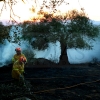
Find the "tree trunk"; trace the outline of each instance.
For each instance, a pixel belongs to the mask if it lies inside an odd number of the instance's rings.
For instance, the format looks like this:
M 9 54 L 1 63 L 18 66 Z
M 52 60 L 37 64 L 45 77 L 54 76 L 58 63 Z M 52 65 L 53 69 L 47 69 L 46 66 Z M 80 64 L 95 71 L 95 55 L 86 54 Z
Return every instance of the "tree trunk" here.
M 60 42 L 61 44 L 61 53 L 60 58 L 59 65 L 69 65 L 70 64 L 68 60 L 68 56 L 66 51 L 67 49 L 66 45 L 65 44 Z

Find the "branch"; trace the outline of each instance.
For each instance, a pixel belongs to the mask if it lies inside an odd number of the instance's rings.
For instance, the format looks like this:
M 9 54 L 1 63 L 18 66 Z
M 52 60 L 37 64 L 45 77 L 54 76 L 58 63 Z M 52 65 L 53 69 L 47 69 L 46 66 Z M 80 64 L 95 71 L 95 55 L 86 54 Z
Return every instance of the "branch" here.
M 14 18 L 15 17 L 17 17 L 19 19 L 21 18 L 15 14 L 13 8 L 13 4 L 14 6 L 17 2 L 17 0 L 11 0 L 5 1 L 7 0 L 0 0 L 1 3 L 3 1 L 3 5 L 0 12 L 0 17 L 2 13 L 6 8 L 7 10 L 7 5 L 10 9 L 10 21 L 15 21 L 13 22 L 18 23 Z M 24 0 L 21 1 L 25 3 Z
M 3 10 L 5 5 L 6 5 L 6 2 L 4 1 L 3 5 L 0 12 L 0 17 L 1 15 Z M 1 1 L 0 0 L 0 2 L 1 2 Z

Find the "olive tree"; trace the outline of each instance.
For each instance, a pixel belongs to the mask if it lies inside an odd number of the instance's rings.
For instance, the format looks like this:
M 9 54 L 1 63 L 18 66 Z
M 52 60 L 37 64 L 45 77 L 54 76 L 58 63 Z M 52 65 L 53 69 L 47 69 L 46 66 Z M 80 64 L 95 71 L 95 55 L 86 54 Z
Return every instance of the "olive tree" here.
M 37 23 L 31 22 L 27 22 L 23 23 L 23 37 L 24 39 L 29 41 L 29 42 L 33 47 L 34 48 L 38 48 L 36 49 L 42 50 L 48 47 L 48 43 L 51 42 L 56 43 L 54 42 L 59 41 L 61 45 L 61 54 L 59 64 L 69 64 L 68 57 L 66 51 L 67 49 L 72 48 L 88 49 L 92 49 L 92 46 L 91 41 L 96 39 L 94 38 L 97 37 L 99 33 L 99 30 L 97 26 L 93 25 L 93 24 L 89 18 L 88 18 L 84 12 L 79 12 L 75 10 L 73 10 L 69 12 L 64 16 L 54 16 L 50 14 L 44 16 L 45 18 L 45 19 Z

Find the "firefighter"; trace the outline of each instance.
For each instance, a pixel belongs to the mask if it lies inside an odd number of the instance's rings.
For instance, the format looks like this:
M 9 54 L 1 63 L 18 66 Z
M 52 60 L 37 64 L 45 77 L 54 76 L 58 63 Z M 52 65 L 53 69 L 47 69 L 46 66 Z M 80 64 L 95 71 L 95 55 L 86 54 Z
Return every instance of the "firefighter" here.
M 26 57 L 25 56 L 21 51 L 21 48 L 17 48 L 15 49 L 16 53 L 13 57 L 12 60 L 13 64 L 12 73 L 12 78 L 13 78 L 15 83 L 19 81 L 17 80 L 20 80 L 24 82 L 24 75 L 22 74 L 25 74 L 24 67 L 24 66 L 27 61 Z M 20 60 L 22 59 L 22 56 L 24 60 Z
M 17 80 L 24 80 L 24 74 L 23 76 L 24 70 L 24 63 L 27 61 L 25 57 L 21 56 L 13 65 L 12 72 L 12 78 L 13 78 Z

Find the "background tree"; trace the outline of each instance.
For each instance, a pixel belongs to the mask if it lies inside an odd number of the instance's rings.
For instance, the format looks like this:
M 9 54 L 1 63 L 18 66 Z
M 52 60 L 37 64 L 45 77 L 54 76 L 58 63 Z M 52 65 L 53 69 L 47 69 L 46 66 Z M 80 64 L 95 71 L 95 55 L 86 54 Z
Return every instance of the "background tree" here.
M 73 10 L 69 12 L 64 16 L 53 16 L 52 14 L 48 14 L 44 16 L 46 18 L 41 22 L 40 20 L 40 23 L 33 23 L 27 22 L 23 23 L 23 37 L 26 41 L 27 39 L 33 47 L 39 49 L 44 49 L 48 47 L 48 43 L 51 42 L 56 43 L 54 42 L 59 41 L 61 44 L 61 54 L 59 64 L 69 64 L 68 57 L 66 51 L 67 49 L 72 48 L 88 49 L 92 49 L 92 47 L 91 40 L 95 40 L 95 37 L 97 37 L 99 33 L 98 27 L 93 25 L 93 24 L 90 20 L 85 14 L 84 12 L 79 12 L 75 10 Z
M 3 44 L 5 39 L 7 39 L 9 42 L 11 37 L 9 36 L 10 26 L 5 26 L 1 23 L 3 22 L 0 22 L 0 43 Z

